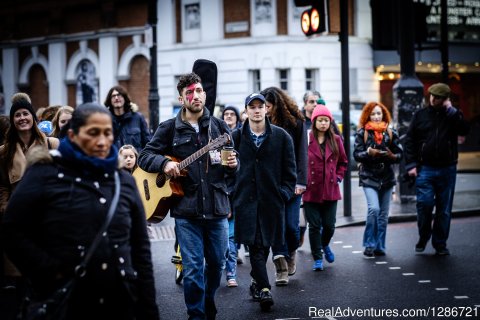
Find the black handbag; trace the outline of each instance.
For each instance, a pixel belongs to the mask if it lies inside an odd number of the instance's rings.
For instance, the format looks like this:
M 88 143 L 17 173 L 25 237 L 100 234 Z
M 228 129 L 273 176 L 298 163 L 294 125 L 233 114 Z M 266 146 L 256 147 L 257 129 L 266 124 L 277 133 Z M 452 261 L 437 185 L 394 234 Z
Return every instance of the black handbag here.
M 96 235 L 84 258 L 79 265 L 76 266 L 75 271 L 75 277 L 67 282 L 53 293 L 51 296 L 45 299 L 37 301 L 26 297 L 21 317 L 21 319 L 28 320 L 48 320 L 65 319 L 68 305 L 69 298 L 77 280 L 86 275 L 86 267 L 88 263 L 102 239 L 102 238 L 106 236 L 106 231 L 113 217 L 118 203 L 120 192 L 120 184 L 118 172 L 114 172 L 115 187 L 114 196 L 105 220 L 100 230 Z

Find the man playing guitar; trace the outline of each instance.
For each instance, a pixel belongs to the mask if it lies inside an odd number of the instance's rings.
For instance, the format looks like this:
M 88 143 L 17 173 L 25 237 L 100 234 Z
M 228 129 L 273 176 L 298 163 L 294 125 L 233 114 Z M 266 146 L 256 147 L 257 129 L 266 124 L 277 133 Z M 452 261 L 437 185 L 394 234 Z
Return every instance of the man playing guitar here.
M 161 123 L 150 141 L 142 151 L 139 157 L 139 167 L 147 172 L 163 173 L 177 181 L 183 190 L 184 195 L 176 200 L 170 208 L 170 214 L 175 220 L 175 230 L 181 250 L 184 276 L 184 291 L 186 307 L 190 319 L 214 319 L 217 312 L 214 300 L 215 293 L 220 284 L 228 243 L 228 229 L 227 216 L 231 212 L 225 178 L 236 174 L 238 164 L 235 152 L 231 153 L 225 166 L 220 163 L 219 150 L 211 150 L 192 163 L 184 170 L 179 170 L 179 163 L 172 159 L 185 159 L 207 146 L 211 141 L 230 131 L 225 122 L 212 116 L 205 106 L 206 95 L 198 75 L 190 73 L 180 77 L 177 87 L 182 108 L 176 117 Z

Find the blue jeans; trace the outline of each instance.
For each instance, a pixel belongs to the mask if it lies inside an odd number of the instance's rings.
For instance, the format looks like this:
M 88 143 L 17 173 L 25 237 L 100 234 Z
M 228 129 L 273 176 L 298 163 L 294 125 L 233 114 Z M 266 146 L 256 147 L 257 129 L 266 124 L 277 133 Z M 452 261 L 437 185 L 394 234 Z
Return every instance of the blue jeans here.
M 289 259 L 289 253 L 294 251 L 299 247 L 300 233 L 299 220 L 301 200 L 301 195 L 296 195 L 286 203 L 285 208 L 285 242 L 283 246 L 276 246 L 272 247 L 272 258 L 277 255 L 282 255 Z
M 237 256 L 237 245 L 234 241 L 234 219 L 230 219 L 228 222 L 229 229 L 228 248 L 226 256 L 226 279 L 227 281 L 231 279 L 236 279 Z
M 451 213 L 454 195 L 456 179 L 456 164 L 451 166 L 439 168 L 426 166 L 422 166 L 419 171 L 416 181 L 417 209 L 417 221 L 419 232 L 420 242 L 426 243 L 432 236 L 432 246 L 436 249 L 445 248 L 449 233 L 451 217 Z M 433 233 L 432 230 L 433 208 L 436 207 L 435 216 L 433 223 Z
M 393 188 L 383 189 L 378 190 L 370 187 L 364 187 L 363 189 L 366 197 L 368 210 L 363 240 L 363 246 L 371 248 L 375 250 L 385 251 L 386 230 L 387 228 L 390 201 L 392 194 Z
M 175 219 L 175 225 L 176 234 L 181 250 L 184 278 L 184 296 L 188 314 L 190 319 L 205 319 L 209 314 L 216 313 L 214 302 L 215 293 L 220 284 L 223 270 L 225 267 L 226 253 L 228 245 L 228 228 L 227 219 L 211 220 Z

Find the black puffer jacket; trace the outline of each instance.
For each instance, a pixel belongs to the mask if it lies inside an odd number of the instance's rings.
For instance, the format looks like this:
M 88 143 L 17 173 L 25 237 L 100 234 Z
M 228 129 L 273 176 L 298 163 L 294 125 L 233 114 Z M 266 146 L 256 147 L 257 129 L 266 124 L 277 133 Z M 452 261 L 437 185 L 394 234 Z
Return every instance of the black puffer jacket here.
M 359 185 L 361 186 L 374 188 L 378 190 L 385 188 L 391 188 L 396 184 L 396 180 L 392 165 L 392 164 L 399 163 L 403 154 L 403 150 L 396 130 L 392 130 L 392 139 L 388 133 L 389 132 L 384 132 L 382 141 L 380 144 L 376 144 L 374 140 L 374 131 L 368 131 L 368 136 L 365 143 L 365 128 L 360 128 L 357 132 L 355 138 L 354 151 L 353 155 L 356 161 L 360 164 L 359 173 Z M 377 149 L 384 150 L 388 147 L 391 152 L 395 154 L 396 158 L 394 161 L 386 156 L 375 157 L 369 156 L 367 150 L 369 147 Z
M 114 177 L 107 174 L 85 175 L 80 168 L 71 166 L 59 157 L 49 158 L 43 159 L 49 163 L 37 163 L 27 170 L 9 201 L 2 228 L 2 234 L 8 255 L 21 272 L 30 280 L 36 292 L 40 297 L 47 296 L 73 275 L 74 269 L 82 259 L 82 252 L 86 251 L 104 222 L 114 193 Z M 96 318 L 95 310 L 103 310 L 112 314 L 123 314 L 122 319 L 158 319 L 159 315 L 155 300 L 155 289 L 149 239 L 147 235 L 145 213 L 134 180 L 128 173 L 120 170 L 121 193 L 117 208 L 107 232 L 107 237 L 100 243 L 87 268 L 86 276 L 77 281 L 69 304 L 81 317 Z M 111 308 L 109 312 L 101 308 Z M 135 314 L 128 316 L 135 309 Z
M 459 135 L 465 135 L 469 133 L 469 128 L 463 117 L 462 112 L 452 107 L 447 110 L 445 107 L 436 108 L 430 106 L 418 110 L 414 115 L 408 129 L 405 141 L 405 157 L 406 169 L 409 170 L 417 166 L 424 165 L 436 167 L 442 167 L 451 165 L 457 163 L 458 157 L 458 144 L 457 140 Z
M 187 167 L 187 176 L 177 178 L 185 195 L 179 199 L 171 209 L 170 214 L 174 218 L 192 218 L 199 219 L 226 218 L 231 211 L 228 198 L 229 193 L 226 182 L 227 175 L 234 175 L 238 169 L 211 163 L 208 152 Z M 168 120 L 160 124 L 152 139 L 146 146 L 139 156 L 139 165 L 144 171 L 156 173 L 162 172 L 165 165 L 169 160 L 166 156 L 174 157 L 180 161 L 185 159 L 209 143 L 209 132 L 212 140 L 229 131 L 228 127 L 224 121 L 211 116 L 208 110 L 204 107 L 204 114 L 198 121 L 200 132 L 198 136 L 195 130 L 189 123 L 182 120 L 182 110 L 178 113 L 177 117 Z

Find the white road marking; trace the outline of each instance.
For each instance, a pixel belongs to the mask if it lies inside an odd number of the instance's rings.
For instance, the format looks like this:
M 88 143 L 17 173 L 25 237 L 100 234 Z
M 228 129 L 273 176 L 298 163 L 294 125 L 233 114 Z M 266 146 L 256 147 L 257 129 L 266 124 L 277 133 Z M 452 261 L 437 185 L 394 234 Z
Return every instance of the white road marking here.
M 448 288 L 435 288 L 436 291 L 447 291 L 450 289 Z
M 389 267 L 390 270 L 399 270 L 402 268 L 400 267 Z
M 402 273 L 403 276 L 411 276 L 415 275 L 415 273 Z
M 417 282 L 422 283 L 431 283 L 431 280 L 420 280 Z

